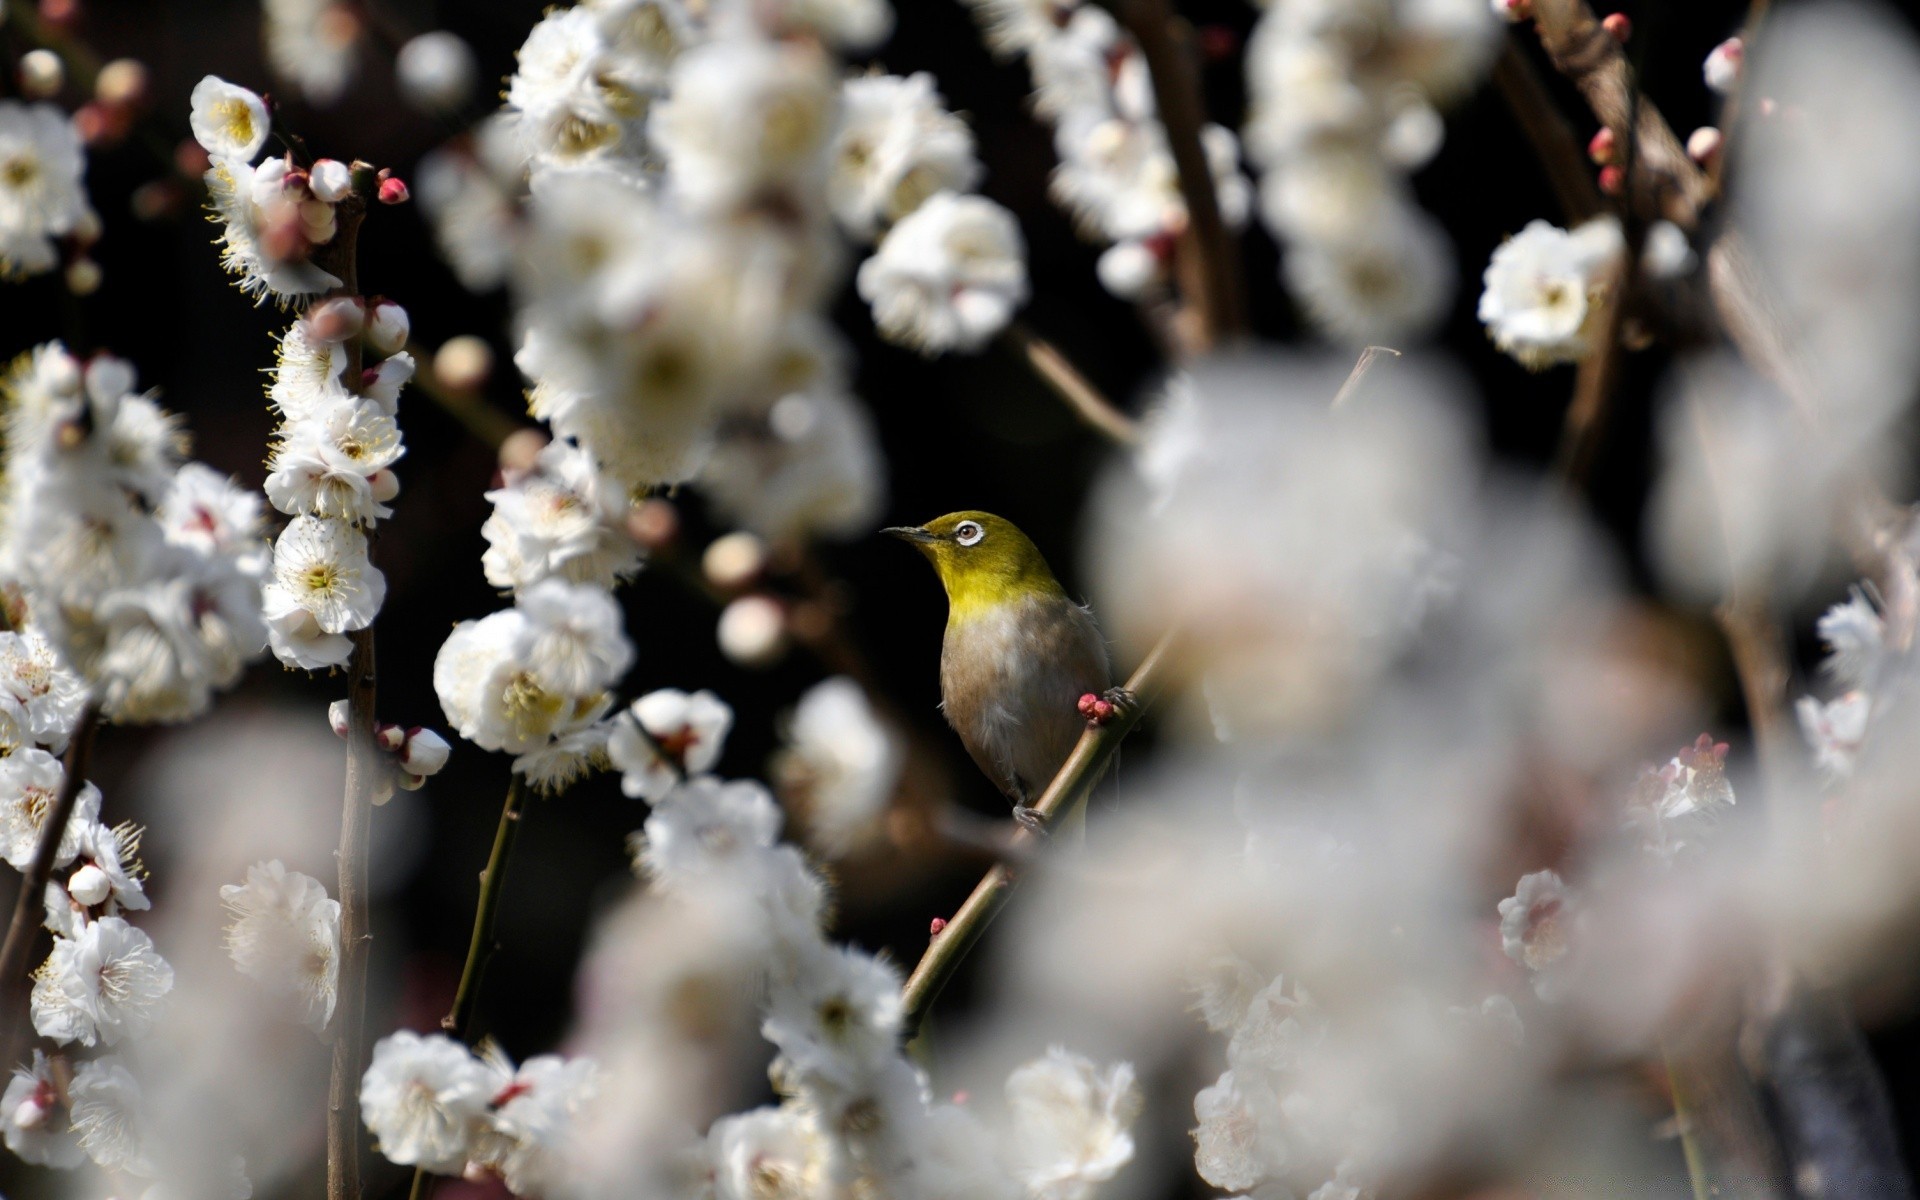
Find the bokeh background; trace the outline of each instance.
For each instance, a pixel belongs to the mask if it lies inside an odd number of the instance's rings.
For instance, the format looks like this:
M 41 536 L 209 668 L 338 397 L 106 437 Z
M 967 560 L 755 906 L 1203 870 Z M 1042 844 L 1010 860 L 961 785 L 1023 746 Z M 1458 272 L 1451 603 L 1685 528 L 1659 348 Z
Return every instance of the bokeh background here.
M 199 458 L 257 487 L 272 423 L 262 389 L 283 315 L 251 305 L 223 276 L 196 195 L 181 187 L 169 214 L 142 220 L 129 203 L 135 189 L 168 176 L 194 82 L 210 71 L 278 96 L 260 53 L 258 5 L 237 0 L 85 0 L 71 32 L 107 58 L 134 55 L 153 71 L 151 106 L 134 136 L 93 152 L 88 185 L 104 223 L 101 290 L 76 302 L 53 275 L 0 290 L 0 351 L 10 356 L 50 337 L 128 357 L 192 427 Z M 1108 452 L 1006 349 L 930 362 L 878 341 L 850 288 L 836 315 L 857 350 L 857 389 L 875 417 L 890 469 L 889 523 L 914 523 L 959 507 L 995 510 L 1027 529 L 1076 592 L 1078 535 L 1088 483 Z M 164 912 L 194 877 L 168 809 L 201 790 L 228 798 L 236 839 L 261 838 L 250 857 L 282 855 L 271 836 L 299 825 L 320 830 L 300 868 L 330 880 L 327 846 L 345 752 L 326 730 L 324 710 L 343 684 L 282 671 L 269 661 L 191 732 L 107 730 L 96 761 L 110 820 L 134 814 L 150 823 L 151 895 Z M 990 59 L 958 0 L 896 0 L 898 30 L 873 60 L 891 72 L 934 71 L 949 105 L 971 119 L 988 172 L 982 190 L 1019 214 L 1029 248 L 1033 298 L 1024 318 L 1124 406 L 1139 408 L 1161 369 L 1148 325 L 1095 283 L 1095 254 L 1046 197 L 1052 136 L 1027 113 L 1025 67 Z M 497 478 L 494 452 L 416 390 L 404 400 L 403 492 L 375 547 L 391 588 L 379 625 L 380 717 L 405 724 L 443 724 L 430 682 L 434 655 L 452 624 L 501 606 L 480 572 L 485 491 Z M 568 1031 L 571 977 L 593 920 L 631 884 L 624 841 L 645 813 L 605 776 L 531 808 L 516 849 L 478 1026 L 518 1058 L 555 1048 Z M 374 1030 L 432 1026 L 452 995 L 507 774 L 507 760 L 459 743 L 446 772 L 377 813 Z M 1533 217 L 1558 218 L 1544 178 L 1500 98 L 1490 87 L 1449 115 L 1448 145 L 1415 185 L 1453 237 L 1461 283 L 1443 345 L 1479 386 L 1487 445 L 1509 466 L 1540 472 L 1552 458 L 1573 377 L 1569 368 L 1531 375 L 1491 349 L 1472 313 L 1479 274 L 1494 246 Z M 822 550 L 828 585 L 772 580 L 835 614 L 842 643 L 947 768 L 918 784 L 924 795 L 999 817 L 1005 803 L 973 769 L 938 717 L 937 657 L 945 604 L 927 567 L 898 543 L 872 536 Z M 720 772 L 763 776 L 783 713 L 809 685 L 847 664 L 800 646 L 769 670 L 744 670 L 718 653 L 713 600 L 687 582 L 712 525 L 686 495 L 679 565 L 648 570 L 621 593 L 639 655 L 624 691 L 711 687 L 738 715 Z M 504 414 L 523 414 L 504 296 L 468 294 L 439 261 L 421 213 L 409 206 L 375 211 L 362 233 L 361 285 L 405 304 L 421 344 L 473 333 L 492 343 L 498 361 L 485 398 Z M 912 963 L 926 943 L 929 918 L 953 911 L 981 868 L 967 855 L 884 850 L 842 867 L 839 934 Z M 421 155 L 458 129 L 404 106 L 393 85 L 389 41 L 371 37 L 347 99 L 322 111 L 285 96 L 280 110 L 318 155 L 366 159 L 409 178 Z M 1645 584 L 1640 527 L 1651 468 L 1648 443 L 1668 349 L 1655 347 L 1629 357 L 1588 488 L 1591 505 L 1636 582 Z M 1681 134 L 1711 119 L 1699 63 L 1745 17 L 1746 0 L 1626 3 L 1645 85 Z M 542 6 L 537 0 L 429 4 L 379 0 L 367 20 L 388 39 L 444 27 L 472 44 L 487 82 L 503 79 Z M 1244 103 L 1237 47 L 1258 14 L 1242 0 L 1185 0 L 1176 7 L 1207 35 L 1206 87 L 1212 118 L 1237 127 Z M 1648 614 L 1718 706 L 1710 728 L 1740 742 L 1740 703 L 1707 614 L 1650 606 Z M 1242 242 L 1254 329 L 1265 340 L 1303 337 L 1276 282 L 1279 248 L 1256 228 Z M 1873 1033 L 1913 1157 L 1920 1130 L 1920 1025 L 1896 1022 Z M 1126 804 L 1127 767 L 1153 752 L 1150 737 L 1135 745 L 1096 805 Z M 1582 138 L 1591 131 L 1584 109 L 1547 74 Z M 12 24 L 0 26 L 9 63 L 25 50 Z M 964 972 L 946 1003 L 964 1005 L 972 976 Z M 370 1195 L 394 1182 L 375 1174 Z

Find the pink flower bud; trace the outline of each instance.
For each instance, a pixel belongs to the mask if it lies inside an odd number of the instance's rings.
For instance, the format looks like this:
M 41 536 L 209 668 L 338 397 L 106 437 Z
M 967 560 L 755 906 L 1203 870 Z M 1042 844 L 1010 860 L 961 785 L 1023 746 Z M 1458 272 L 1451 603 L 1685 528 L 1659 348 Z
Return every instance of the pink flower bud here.
M 1601 20 L 1602 27 L 1618 42 L 1624 44 L 1631 37 L 1631 19 L 1625 13 L 1615 12 L 1608 15 Z
M 1727 39 L 1715 47 L 1706 58 L 1703 65 L 1703 73 L 1706 85 L 1714 92 L 1724 95 L 1732 91 L 1739 78 L 1744 56 L 1744 45 L 1742 39 L 1736 36 Z
M 1532 17 L 1532 0 L 1492 0 L 1492 8 L 1496 16 L 1510 23 L 1519 23 Z
M 390 469 L 381 469 L 368 478 L 374 500 L 382 504 L 389 503 L 399 494 L 400 486 L 397 474 Z
M 1617 165 L 1607 165 L 1599 171 L 1598 186 L 1603 195 L 1616 196 L 1621 194 L 1625 186 L 1625 170 Z
M 1607 165 L 1613 161 L 1616 144 L 1616 139 L 1612 128 L 1603 126 L 1591 138 L 1587 147 L 1590 160 L 1599 165 Z
M 1079 699 L 1077 705 L 1079 713 L 1084 717 L 1092 718 L 1095 705 L 1099 702 L 1099 697 L 1094 693 L 1085 693 Z
M 1710 126 L 1705 126 L 1694 130 L 1687 140 L 1685 149 L 1692 160 L 1702 165 L 1707 165 L 1718 154 L 1723 142 L 1723 136 L 1717 128 Z
M 307 332 L 312 337 L 325 343 L 339 343 L 358 335 L 365 326 L 365 311 L 360 301 L 351 297 L 337 297 L 314 306 L 306 316 Z
M 406 184 L 399 178 L 390 176 L 379 183 L 378 198 L 382 204 L 395 205 L 406 203 L 410 198 L 410 192 Z
M 390 355 L 404 348 L 410 335 L 410 319 L 405 309 L 392 301 L 383 299 L 376 302 L 371 309 L 367 331 L 368 338 L 375 350 L 384 355 Z
M 931 920 L 930 927 L 930 935 L 937 936 L 943 932 L 948 923 L 946 919 L 941 917 L 935 917 Z
M 349 701 L 342 699 L 331 703 L 328 709 L 328 717 L 330 726 L 337 736 L 344 738 L 348 736 L 350 725 L 350 710 Z
M 450 747 L 447 741 L 435 731 L 421 727 L 415 727 L 409 730 L 400 754 L 401 764 L 409 773 L 423 777 L 438 773 L 445 765 L 450 755 Z
M 316 199 L 328 203 L 336 203 L 352 191 L 351 169 L 345 164 L 333 159 L 320 159 L 314 163 L 309 173 L 309 188 Z

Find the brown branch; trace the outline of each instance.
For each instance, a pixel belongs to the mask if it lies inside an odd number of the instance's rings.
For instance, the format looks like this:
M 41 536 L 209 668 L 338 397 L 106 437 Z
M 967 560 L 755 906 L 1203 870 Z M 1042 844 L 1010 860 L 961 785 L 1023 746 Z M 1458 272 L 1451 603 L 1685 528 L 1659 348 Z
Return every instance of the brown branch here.
M 515 419 L 488 402 L 478 390 L 451 388 L 434 371 L 434 355 L 418 343 L 409 343 L 407 350 L 415 359 L 416 369 L 412 384 L 461 425 L 472 437 L 496 450 L 514 433 L 532 427 Z
M 1712 194 L 1710 180 L 1691 159 L 1657 107 L 1637 92 L 1630 66 L 1619 42 L 1600 24 L 1586 0 L 1534 0 L 1535 25 L 1543 47 L 1557 70 L 1580 92 L 1597 119 L 1614 133 L 1617 145 L 1635 144 L 1638 163 L 1627 184 L 1634 212 L 1644 220 L 1662 216 L 1688 231 L 1696 228 Z
M 1182 286 L 1197 318 L 1191 351 L 1199 354 L 1243 334 L 1245 325 L 1244 302 L 1234 239 L 1223 218 L 1201 134 L 1206 118 L 1191 30 L 1173 13 L 1169 0 L 1096 0 L 1115 15 L 1138 43 L 1151 77 L 1157 112 L 1165 130 L 1188 220 L 1180 242 L 1182 265 L 1190 269 L 1190 286 Z
M 1587 479 L 1604 430 L 1606 413 L 1617 382 L 1623 349 L 1621 342 L 1627 295 L 1635 274 L 1629 267 L 1637 248 L 1628 246 L 1623 263 L 1611 273 L 1598 325 L 1596 344 L 1576 368 L 1574 392 L 1565 417 L 1554 472 L 1572 488 L 1581 487 Z
M 1362 349 L 1348 375 L 1331 402 L 1330 408 L 1336 410 L 1344 406 L 1356 393 L 1377 360 L 1383 356 L 1401 357 L 1403 352 L 1390 347 L 1370 345 Z
M 1509 37 L 1495 65 L 1492 77 L 1517 124 L 1532 146 L 1548 178 L 1568 225 L 1577 225 L 1600 214 L 1606 208 L 1597 187 L 1587 155 L 1571 125 L 1560 112 L 1539 74 L 1518 46 Z
M 1160 689 L 1173 634 L 1163 635 L 1125 684 L 1137 701 L 1103 726 L 1089 727 L 1033 807 L 1044 829 L 1054 827 L 1077 811 L 1129 733 L 1136 727 Z M 1012 863 L 1002 862 L 989 870 L 945 927 L 935 936 L 903 988 L 905 1038 L 912 1039 L 947 982 L 1008 900 L 1019 878 Z M 1013 838 L 1015 855 L 1028 848 L 1034 836 L 1023 828 Z
M 24 874 L 4 942 L 0 949 L 0 1005 L 4 1005 L 5 1051 L 7 1062 L 17 1061 L 22 1019 L 26 1009 L 28 967 L 44 921 L 46 889 L 63 836 L 86 780 L 92 745 L 99 721 L 99 703 L 90 700 L 83 709 L 70 740 L 65 760 L 62 786 L 43 820 L 33 858 Z
M 1041 378 L 1082 422 L 1112 441 L 1124 445 L 1137 444 L 1140 436 L 1137 422 L 1109 400 L 1051 343 L 1037 336 L 1022 322 L 1016 320 L 1007 327 L 1004 337 Z

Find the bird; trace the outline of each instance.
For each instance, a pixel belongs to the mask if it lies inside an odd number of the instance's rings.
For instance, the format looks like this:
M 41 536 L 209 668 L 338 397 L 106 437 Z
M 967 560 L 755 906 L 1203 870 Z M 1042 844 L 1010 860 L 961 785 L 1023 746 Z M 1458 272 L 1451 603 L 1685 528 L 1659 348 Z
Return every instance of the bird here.
M 972 510 L 946 514 L 919 526 L 890 527 L 880 531 L 910 543 L 930 561 L 943 585 L 950 605 L 941 658 L 941 710 L 976 764 L 1013 803 L 1015 818 L 1028 829 L 1043 834 L 1043 823 L 1032 805 L 1069 756 L 1096 707 L 1087 697 L 1101 698 L 1111 708 L 1123 708 L 1132 700 L 1122 689 L 1112 688 L 1106 642 L 1090 609 L 1069 597 L 1030 538 L 1010 521 L 990 513 Z

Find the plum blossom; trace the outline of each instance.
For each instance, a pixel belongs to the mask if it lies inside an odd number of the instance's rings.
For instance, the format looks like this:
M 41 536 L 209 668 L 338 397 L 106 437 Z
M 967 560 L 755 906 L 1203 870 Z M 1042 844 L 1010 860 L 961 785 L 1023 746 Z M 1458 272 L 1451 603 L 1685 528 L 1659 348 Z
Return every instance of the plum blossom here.
M 80 140 L 65 114 L 51 104 L 25 104 L 12 100 L 0 100 L 0 279 L 13 279 L 51 271 L 60 261 L 54 242 L 97 220 L 89 204 L 83 184 L 86 162 Z
M 473 1153 L 486 1124 L 490 1102 L 505 1082 L 499 1070 L 481 1063 L 461 1044 L 439 1033 L 425 1036 L 402 1030 L 378 1041 L 360 1087 L 362 1117 L 384 1156 L 394 1163 L 440 1173 L 459 1173 Z
M 289 1013 L 317 1034 L 326 1030 L 336 1002 L 340 951 L 340 905 L 317 879 L 285 868 L 279 859 L 250 865 L 244 884 L 221 886 L 221 901 L 234 918 L 225 930 L 228 951 L 239 971 L 262 985 L 269 994 L 287 1001 Z
M 675 689 L 660 689 L 638 698 L 615 724 L 607 748 L 614 767 L 622 772 L 622 789 L 629 796 L 652 801 L 664 797 L 684 779 L 705 773 L 718 761 L 733 721 L 732 709 L 713 692 L 702 690 L 691 694 Z
M 1531 369 L 1539 370 L 1557 363 L 1577 361 L 1588 354 L 1600 310 L 1599 299 L 1608 287 L 1624 246 L 1617 222 L 1603 217 L 1569 232 L 1537 219 L 1496 249 L 1486 270 L 1478 314 L 1494 344 Z
M 52 953 L 36 974 L 30 1002 L 35 1031 L 61 1044 L 77 1041 L 84 1045 L 114 1045 L 129 1037 L 138 1037 L 150 1028 L 174 978 L 172 968 L 157 954 L 148 936 L 119 917 L 105 917 L 85 925 L 74 939 L 56 936 Z
M 1012 213 L 984 197 L 943 192 L 933 196 L 889 231 L 874 255 L 859 267 L 857 289 L 872 307 L 876 326 L 885 337 L 931 356 L 951 350 L 977 351 L 1006 325 L 1028 296 L 1024 241 Z

